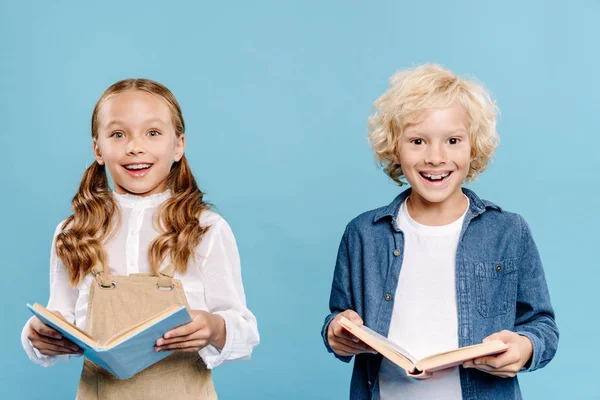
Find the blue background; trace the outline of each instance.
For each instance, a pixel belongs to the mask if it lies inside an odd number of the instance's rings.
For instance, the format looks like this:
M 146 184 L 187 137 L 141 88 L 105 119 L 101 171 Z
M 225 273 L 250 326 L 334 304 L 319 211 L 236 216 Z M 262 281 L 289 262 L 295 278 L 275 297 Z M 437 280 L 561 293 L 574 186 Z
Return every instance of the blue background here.
M 546 369 L 520 377 L 526 399 L 598 398 L 595 364 L 596 349 L 589 349 L 599 327 L 597 305 L 598 255 L 598 122 L 600 6 L 596 1 L 572 1 L 568 3 L 508 1 L 493 5 L 478 1 L 372 2 L 329 1 L 275 2 L 123 2 L 0 1 L 0 207 L 3 216 L 0 231 L 2 321 L 0 371 L 1 399 L 67 399 L 75 396 L 81 361 L 62 363 L 46 370 L 30 362 L 20 346 L 20 329 L 29 316 L 25 302 L 46 302 L 48 294 L 48 256 L 54 226 L 70 212 L 70 201 L 86 166 L 93 161 L 89 122 L 96 99 L 111 83 L 126 77 L 147 77 L 165 83 L 180 100 L 187 123 L 187 154 L 202 189 L 233 228 L 240 249 L 248 305 L 258 318 L 262 341 L 250 360 L 215 369 L 216 387 L 222 399 L 347 399 L 351 368 L 326 353 L 318 333 L 325 315 L 338 243 L 346 223 L 357 214 L 388 203 L 400 191 L 377 167 L 366 140 L 366 122 L 373 101 L 386 90 L 387 79 L 398 69 L 435 61 L 463 75 L 474 75 L 490 89 L 502 112 L 499 124 L 501 145 L 491 166 L 471 188 L 509 210 L 521 213 L 529 222 L 541 252 L 561 334 L 558 355 Z

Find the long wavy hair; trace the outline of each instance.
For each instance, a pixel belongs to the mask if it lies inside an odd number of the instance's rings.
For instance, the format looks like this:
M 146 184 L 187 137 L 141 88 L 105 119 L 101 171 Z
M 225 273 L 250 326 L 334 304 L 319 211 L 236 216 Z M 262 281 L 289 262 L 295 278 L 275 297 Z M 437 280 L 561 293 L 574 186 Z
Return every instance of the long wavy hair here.
M 89 273 L 94 265 L 99 261 L 106 265 L 107 256 L 103 244 L 117 226 L 119 218 L 119 209 L 110 189 L 105 166 L 94 162 L 85 172 L 77 192 L 72 201 L 73 214 L 66 219 L 55 241 L 56 252 L 68 271 L 70 283 L 75 286 Z M 185 156 L 179 161 L 174 163 L 167 178 L 167 187 L 173 195 L 160 206 L 158 217 L 158 226 L 159 234 L 151 243 L 148 250 L 148 256 L 152 272 L 156 274 L 160 265 L 168 254 L 177 271 L 182 273 L 186 272 L 189 259 L 194 256 L 194 251 L 209 228 L 200 225 L 200 214 L 210 207 L 203 201 L 203 195 L 194 178 Z M 92 116 L 91 127 L 92 140 L 97 140 L 99 123 L 98 118 L 99 109 L 108 99 L 122 92 L 138 90 L 147 92 L 164 100 L 169 107 L 177 138 L 185 133 L 185 125 L 180 106 L 169 89 L 157 82 L 146 79 L 126 79 L 115 83 L 104 92 L 95 105 Z

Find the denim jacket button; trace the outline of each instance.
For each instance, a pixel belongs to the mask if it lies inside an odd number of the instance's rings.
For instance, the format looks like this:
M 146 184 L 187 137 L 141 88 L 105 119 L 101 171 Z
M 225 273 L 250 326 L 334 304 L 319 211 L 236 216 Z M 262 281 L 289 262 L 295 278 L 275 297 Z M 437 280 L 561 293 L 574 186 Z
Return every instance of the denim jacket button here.
M 371 387 L 372 385 L 372 381 L 370 380 L 368 380 L 368 386 Z
M 503 268 L 502 265 L 498 265 L 497 264 L 496 269 L 497 272 L 501 272 Z
M 400 255 L 400 251 L 401 250 L 397 249 L 395 250 L 394 250 L 393 254 L 395 255 L 393 256 L 398 256 Z
M 390 301 L 392 297 L 388 292 L 386 295 L 385 293 L 385 297 L 384 297 L 386 301 Z

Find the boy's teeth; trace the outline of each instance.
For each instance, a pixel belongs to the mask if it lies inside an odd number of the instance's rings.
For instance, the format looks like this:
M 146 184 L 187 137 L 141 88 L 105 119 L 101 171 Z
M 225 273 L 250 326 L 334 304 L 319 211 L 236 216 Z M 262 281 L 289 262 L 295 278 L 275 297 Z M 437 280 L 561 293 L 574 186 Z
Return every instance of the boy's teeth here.
M 449 175 L 448 173 L 444 174 L 437 175 L 433 175 L 425 173 L 424 172 L 423 176 L 430 179 L 435 180 L 439 180 L 445 178 Z
M 137 164 L 135 165 L 129 165 L 125 167 L 125 168 L 129 170 L 133 170 L 149 168 L 152 165 L 148 164 Z

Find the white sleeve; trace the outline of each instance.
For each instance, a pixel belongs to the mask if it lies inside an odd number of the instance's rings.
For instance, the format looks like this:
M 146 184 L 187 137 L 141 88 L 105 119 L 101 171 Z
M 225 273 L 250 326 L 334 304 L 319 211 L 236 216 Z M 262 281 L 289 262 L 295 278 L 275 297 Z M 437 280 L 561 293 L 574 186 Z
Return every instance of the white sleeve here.
M 241 275 L 240 260 L 236 243 L 232 231 L 224 219 L 219 218 L 205 235 L 206 239 L 210 240 L 208 250 L 205 254 L 197 254 L 198 259 L 203 258 L 201 269 L 205 290 L 205 299 L 209 312 L 220 315 L 224 319 L 226 327 L 226 339 L 224 347 L 220 350 L 210 344 L 198 352 L 209 369 L 213 368 L 229 361 L 249 359 L 253 349 L 259 342 L 256 318 L 247 307 Z
M 46 308 L 50 310 L 59 311 L 69 322 L 74 322 L 75 318 L 75 307 L 78 295 L 78 289 L 70 285 L 68 279 L 68 273 L 64 265 L 57 255 L 55 249 L 55 243 L 56 237 L 61 230 L 62 222 L 56 228 L 52 245 L 50 259 L 50 297 Z M 22 332 L 21 337 L 22 345 L 29 358 L 36 363 L 46 367 L 53 365 L 56 361 L 61 360 L 67 361 L 70 355 L 50 356 L 44 355 L 34 348 L 28 338 L 29 324 L 33 317 L 26 322 Z

